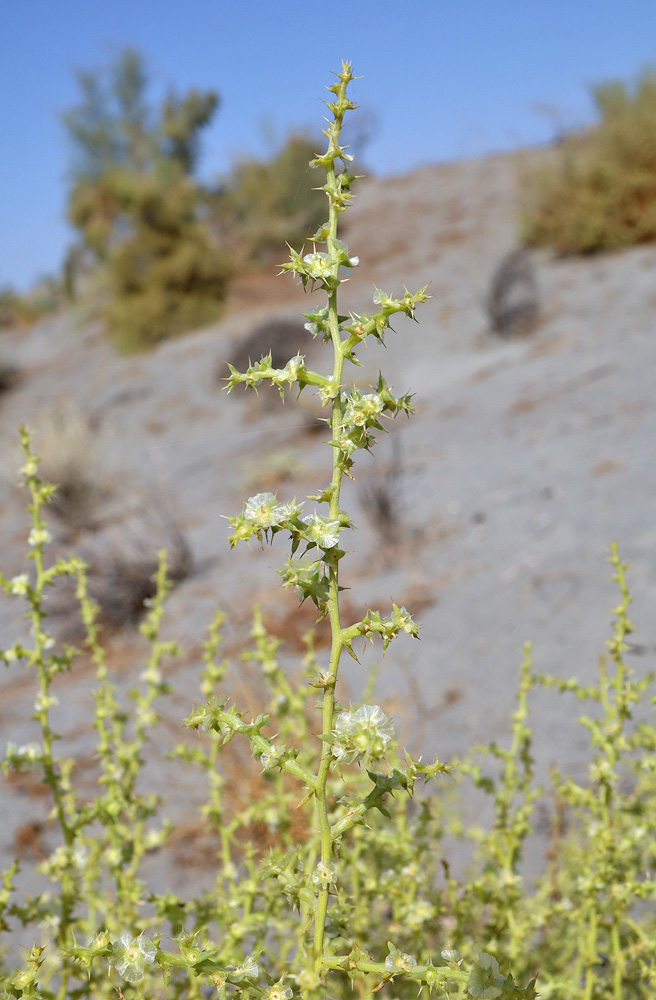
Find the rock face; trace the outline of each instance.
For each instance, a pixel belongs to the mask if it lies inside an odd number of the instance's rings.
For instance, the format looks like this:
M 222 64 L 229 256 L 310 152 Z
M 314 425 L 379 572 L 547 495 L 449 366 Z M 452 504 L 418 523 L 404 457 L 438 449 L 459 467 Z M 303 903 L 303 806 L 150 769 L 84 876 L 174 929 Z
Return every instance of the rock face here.
M 397 392 L 415 392 L 416 416 L 390 423 L 373 456 L 360 456 L 343 502 L 358 523 L 344 577 L 347 615 L 360 615 L 365 603 L 387 612 L 390 596 L 422 621 L 421 643 L 400 639 L 381 662 L 380 650 L 369 646 L 361 665 L 346 661 L 340 699 L 355 702 L 370 666 L 379 666 L 377 699 L 396 713 L 409 749 L 451 759 L 476 743 L 506 739 L 523 641 L 533 639 L 536 669 L 592 681 L 608 630 L 608 609 L 618 603 L 606 559 L 612 539 L 630 566 L 636 639 L 628 655 L 638 671 L 653 669 L 656 649 L 656 488 L 655 297 L 656 248 L 647 246 L 603 257 L 564 261 L 538 253 L 533 261 L 541 298 L 539 324 L 530 337 L 514 337 L 512 298 L 500 310 L 503 337 L 489 334 L 489 291 L 500 260 L 516 247 L 516 158 L 499 156 L 362 183 L 344 222 L 343 238 L 362 261 L 342 290 L 341 311 L 371 312 L 373 285 L 393 293 L 428 285 L 433 298 L 418 315 L 419 323 L 396 322 L 383 350 L 375 343 L 362 349 L 353 376 L 363 388 L 375 383 L 380 368 Z M 113 483 L 116 510 L 66 542 L 90 560 L 99 597 L 113 626 L 136 617 L 162 544 L 169 546 L 179 581 L 169 600 L 165 631 L 193 652 L 167 667 L 174 692 L 169 718 L 183 718 L 198 698 L 198 647 L 217 607 L 229 615 L 228 636 L 235 649 L 246 636 L 252 603 L 259 602 L 280 633 L 294 639 L 294 597 L 281 591 L 274 570 L 289 554 L 279 537 L 271 550 L 227 549 L 225 517 L 238 512 L 247 496 L 275 488 L 282 500 L 317 492 L 328 480 L 332 450 L 316 429 L 316 401 L 309 392 L 264 409 L 236 390 L 228 398 L 217 385 L 217 370 L 266 325 L 294 330 L 280 363 L 302 349 L 302 312 L 322 302 L 284 276 L 278 279 L 274 304 L 253 294 L 219 324 L 160 346 L 150 355 L 127 359 L 116 356 L 98 328 L 63 315 L 28 331 L 2 334 L 3 357 L 20 371 L 20 382 L 0 396 L 2 570 L 9 576 L 23 571 L 28 528 L 22 498 L 13 486 L 20 463 L 14 429 L 67 393 L 89 418 L 96 481 Z M 587 765 L 588 735 L 575 722 L 581 707 L 544 691 L 532 699 L 537 774 L 543 778 L 551 763 L 579 772 Z M 60 726 L 71 733 L 72 752 L 83 756 L 91 751 L 89 672 L 81 667 L 62 679 Z M 31 709 L 29 674 L 0 673 L 0 722 L 7 739 L 19 742 Z M 111 638 L 118 676 L 133 683 L 143 668 L 144 647 L 132 625 Z M 19 601 L 0 601 L 0 644 L 9 644 L 24 627 Z M 179 784 L 181 814 L 189 814 L 194 791 L 186 775 Z M 15 831 L 5 824 L 0 835 L 0 854 L 11 853 Z M 8 808 L 26 812 L 18 791 L 10 791 Z M 380 512 L 394 521 L 381 544 Z M 316 343 L 311 365 L 330 366 Z M 163 743 L 179 738 L 174 727 Z

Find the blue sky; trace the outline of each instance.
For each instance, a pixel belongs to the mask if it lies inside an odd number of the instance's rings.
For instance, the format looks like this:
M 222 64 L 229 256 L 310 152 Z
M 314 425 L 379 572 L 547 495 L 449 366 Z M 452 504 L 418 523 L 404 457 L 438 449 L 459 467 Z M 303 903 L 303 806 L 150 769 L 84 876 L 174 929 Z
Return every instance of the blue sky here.
M 65 222 L 66 174 L 69 152 L 59 116 L 78 99 L 73 69 L 106 66 L 126 44 L 140 49 L 147 58 L 156 97 L 172 86 L 181 92 L 193 86 L 219 90 L 223 106 L 205 136 L 200 174 L 209 179 L 226 171 L 238 154 L 264 154 L 293 127 L 320 125 L 323 90 L 342 58 L 350 59 L 360 79 L 353 87 L 353 97 L 377 123 L 365 158 L 376 174 L 399 173 L 420 165 L 549 141 L 557 127 L 583 125 L 593 118 L 588 85 L 610 77 L 630 79 L 647 63 L 656 63 L 656 3 L 652 0 L 357 0 L 314 3 L 309 0 L 0 0 L 0 84 L 4 98 L 0 111 L 0 285 L 28 286 L 40 273 L 57 271 L 72 235 Z

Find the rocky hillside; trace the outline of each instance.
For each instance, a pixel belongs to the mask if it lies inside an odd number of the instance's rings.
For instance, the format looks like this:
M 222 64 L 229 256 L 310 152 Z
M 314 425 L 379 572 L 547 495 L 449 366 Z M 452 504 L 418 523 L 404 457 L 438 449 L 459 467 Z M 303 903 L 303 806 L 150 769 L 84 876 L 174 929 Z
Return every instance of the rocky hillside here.
M 344 498 L 359 527 L 347 571 L 346 614 L 360 615 L 364 603 L 387 610 L 393 597 L 423 624 L 421 643 L 400 639 L 382 659 L 379 647 L 367 647 L 360 667 L 348 660 L 341 702 L 355 700 L 370 667 L 378 667 L 378 699 L 393 709 L 411 749 L 450 759 L 478 742 L 505 738 L 523 641 L 532 639 L 537 670 L 592 680 L 609 631 L 609 611 L 617 600 L 606 559 L 613 539 L 630 567 L 636 633 L 629 660 L 640 672 L 654 669 L 656 648 L 656 391 L 656 247 L 645 247 L 590 259 L 555 260 L 545 253 L 533 257 L 540 314 L 530 333 L 508 339 L 491 332 L 486 308 L 492 276 L 505 255 L 516 247 L 517 155 L 425 168 L 404 176 L 362 182 L 344 225 L 344 238 L 362 262 L 343 289 L 342 310 L 370 311 L 373 284 L 394 293 L 428 284 L 433 299 L 420 312 L 418 325 L 399 321 L 384 350 L 374 343 L 361 351 L 358 383 L 371 384 L 381 368 L 395 390 L 415 392 L 416 416 L 390 425 L 373 458 L 364 454 Z M 144 646 L 135 625 L 159 545 L 168 545 L 178 583 L 169 600 L 166 634 L 180 639 L 186 653 L 168 667 L 174 692 L 163 741 L 178 739 L 176 725 L 196 698 L 200 644 L 216 607 L 227 612 L 226 646 L 234 652 L 247 636 L 252 603 L 261 603 L 271 628 L 286 640 L 290 664 L 313 617 L 309 608 L 298 620 L 294 596 L 281 591 L 275 571 L 288 554 L 281 538 L 271 550 L 227 549 L 225 515 L 236 513 L 248 496 L 271 488 L 284 498 L 315 492 L 327 479 L 331 456 L 316 399 L 287 400 L 221 391 L 226 360 L 254 358 L 272 346 L 285 363 L 295 352 L 306 353 L 321 366 L 321 349 L 302 328 L 301 311 L 322 300 L 272 272 L 271 278 L 238 282 L 224 320 L 137 358 L 117 357 L 96 326 L 74 312 L 0 338 L 0 352 L 21 371 L 19 383 L 0 397 L 0 523 L 3 572 L 23 572 L 28 529 L 22 495 L 14 487 L 19 460 L 15 428 L 25 421 L 35 429 L 35 448 L 46 453 L 46 469 L 74 468 L 52 523 L 55 551 L 80 551 L 90 563 L 94 593 L 103 604 L 112 669 L 129 684 L 141 671 Z M 574 724 L 578 706 L 547 694 L 533 698 L 538 771 L 554 763 L 580 771 L 585 765 L 587 734 Z M 91 668 L 83 659 L 61 685 L 58 723 L 68 735 L 64 751 L 88 757 Z M 15 820 L 0 833 L 0 854 L 19 847 L 38 856 L 43 828 L 26 826 L 41 800 L 19 781 L 7 792 Z M 26 676 L 6 669 L 0 676 L 0 722 L 5 740 L 25 739 L 30 706 Z M 53 630 L 75 639 L 74 596 L 65 589 L 52 597 Z M 10 644 L 24 626 L 17 600 L 0 602 L 0 644 Z M 191 811 L 179 787 L 180 818 Z

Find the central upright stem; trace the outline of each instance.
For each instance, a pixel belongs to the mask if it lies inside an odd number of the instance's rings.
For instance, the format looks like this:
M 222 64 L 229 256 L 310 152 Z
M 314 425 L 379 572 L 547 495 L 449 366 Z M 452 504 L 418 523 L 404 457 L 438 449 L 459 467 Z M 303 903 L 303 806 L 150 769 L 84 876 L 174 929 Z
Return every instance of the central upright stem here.
M 339 551 L 327 561 L 329 584 L 327 605 L 331 631 L 331 650 L 328 670 L 322 681 L 323 690 L 322 719 L 322 750 L 316 785 L 317 815 L 320 833 L 321 861 L 326 866 L 332 862 L 332 843 L 326 790 L 332 751 L 329 739 L 333 729 L 335 689 L 343 642 L 339 606 Z M 344 362 L 344 354 L 340 332 L 337 305 L 337 290 L 333 289 L 329 295 L 328 323 L 334 350 L 334 364 L 332 382 L 334 391 L 331 420 L 332 440 L 335 446 L 341 437 L 343 419 L 341 391 Z M 315 915 L 313 952 L 315 967 L 319 971 L 323 954 L 325 926 L 330 884 L 322 884 L 318 896 Z M 334 447 L 332 476 L 329 494 L 329 518 L 340 521 L 340 495 L 343 473 L 343 456 L 339 447 Z M 330 203 L 326 241 L 329 254 L 333 250 L 337 232 L 338 208 L 335 197 L 337 182 L 334 165 L 327 167 L 326 187 Z M 332 138 L 337 139 L 341 128 L 341 120 L 335 120 Z M 336 279 L 339 267 L 336 263 L 334 276 Z

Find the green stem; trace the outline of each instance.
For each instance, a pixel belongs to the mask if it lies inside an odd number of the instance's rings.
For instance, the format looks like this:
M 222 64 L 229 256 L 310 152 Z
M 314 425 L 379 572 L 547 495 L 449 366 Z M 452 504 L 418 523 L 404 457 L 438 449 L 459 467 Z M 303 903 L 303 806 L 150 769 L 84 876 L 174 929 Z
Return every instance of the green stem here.
M 339 554 L 329 561 L 328 615 L 331 629 L 331 648 L 328 672 L 323 682 L 322 727 L 322 751 L 315 787 L 317 803 L 317 820 L 320 834 L 321 862 L 326 865 L 331 864 L 333 839 L 328 812 L 328 805 L 326 789 L 332 754 L 329 738 L 333 729 L 336 684 L 343 643 L 339 604 Z M 328 323 L 333 344 L 334 360 L 332 383 L 337 390 L 332 402 L 331 429 L 333 442 L 337 442 L 341 435 L 343 418 L 341 392 L 344 362 L 344 352 L 340 332 L 337 303 L 337 292 L 334 288 L 329 294 L 328 311 Z M 319 971 L 324 949 L 325 924 L 328 904 L 329 886 L 323 884 L 319 891 L 315 912 L 313 951 L 315 967 Z M 326 186 L 330 204 L 326 241 L 329 254 L 334 250 L 339 212 L 337 196 L 337 179 L 333 160 L 326 168 L 327 179 Z M 344 470 L 344 459 L 339 447 L 334 447 L 331 485 L 329 492 L 329 518 L 339 520 L 341 487 Z M 343 116 L 342 112 L 335 114 L 335 119 L 329 131 L 329 150 L 338 145 Z M 337 103 L 344 104 L 348 80 L 343 73 Z M 336 279 L 339 268 L 335 265 L 334 274 Z

